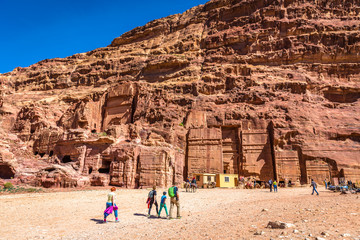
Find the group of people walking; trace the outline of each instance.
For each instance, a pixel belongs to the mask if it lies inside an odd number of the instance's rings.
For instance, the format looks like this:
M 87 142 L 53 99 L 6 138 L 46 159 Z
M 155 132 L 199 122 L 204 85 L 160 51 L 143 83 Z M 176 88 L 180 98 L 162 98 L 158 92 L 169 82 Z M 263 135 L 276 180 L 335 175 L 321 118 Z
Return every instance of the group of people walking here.
M 158 208 L 157 195 L 156 186 L 154 186 L 152 190 L 148 193 L 148 197 L 146 202 L 148 205 L 148 212 L 147 217 L 150 217 L 151 211 L 154 204 L 156 208 L 156 214 L 158 218 L 160 218 L 162 209 L 165 209 L 166 217 L 169 219 L 173 219 L 172 212 L 175 205 L 177 209 L 177 218 L 179 219 L 181 218 L 180 211 L 180 205 L 179 192 L 178 188 L 175 184 L 167 190 L 170 197 L 170 215 L 169 215 L 166 203 L 167 197 L 167 192 L 164 191 L 160 201 L 160 211 Z M 106 203 L 106 208 L 104 212 L 104 218 L 103 222 L 105 223 L 107 222 L 107 218 L 113 211 L 115 216 L 115 222 L 119 222 L 118 217 L 118 208 L 115 203 L 115 194 L 116 188 L 112 186 L 110 194 L 108 192 L 108 199 Z
M 157 195 L 156 186 L 153 186 L 153 189 L 148 193 L 148 197 L 146 202 L 148 205 L 148 212 L 147 217 L 151 217 L 151 211 L 154 204 L 156 208 L 156 214 L 158 218 L 160 218 L 162 209 L 165 209 L 166 217 L 170 219 L 173 219 L 172 215 L 172 211 L 175 206 L 177 207 L 177 219 L 181 218 L 180 211 L 180 206 L 179 191 L 177 186 L 174 183 L 173 186 L 168 189 L 168 193 L 170 198 L 170 216 L 166 204 L 167 196 L 167 192 L 164 191 L 160 201 L 160 209 L 158 209 Z M 108 215 L 114 212 L 115 218 L 115 222 L 119 222 L 118 217 L 118 208 L 115 203 L 115 194 L 116 188 L 112 186 L 110 194 L 108 192 L 108 199 L 106 203 L 106 209 L 104 212 L 104 218 L 103 222 L 106 223 Z M 277 192 L 278 186 L 278 181 L 270 179 L 268 182 L 270 189 L 270 193 L 274 188 L 274 192 Z M 319 194 L 317 191 L 317 185 L 313 179 L 311 180 L 312 194 L 313 195 L 315 191 L 318 196 Z M 196 185 L 196 179 L 195 182 Z
M 157 217 L 160 218 L 161 216 L 161 212 L 164 207 L 166 215 L 169 219 L 172 219 L 172 211 L 174 206 L 178 207 L 177 208 L 177 218 L 181 218 L 180 213 L 180 207 L 179 192 L 178 187 L 174 184 L 173 186 L 169 188 L 168 192 L 170 197 L 170 217 L 169 215 L 166 204 L 167 196 L 166 197 L 167 192 L 164 191 L 160 202 L 160 210 L 158 209 L 157 196 L 156 186 L 152 187 L 154 189 L 149 192 L 147 201 L 148 205 L 148 213 L 147 217 L 150 217 L 153 204 L 155 204 Z

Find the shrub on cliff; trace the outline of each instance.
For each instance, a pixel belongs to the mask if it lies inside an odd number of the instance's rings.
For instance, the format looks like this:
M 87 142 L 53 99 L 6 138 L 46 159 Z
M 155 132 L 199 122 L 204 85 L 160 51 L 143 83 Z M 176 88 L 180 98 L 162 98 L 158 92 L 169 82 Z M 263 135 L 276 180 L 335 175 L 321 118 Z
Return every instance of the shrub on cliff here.
M 14 187 L 12 183 L 8 182 L 4 184 L 4 189 L 9 189 Z

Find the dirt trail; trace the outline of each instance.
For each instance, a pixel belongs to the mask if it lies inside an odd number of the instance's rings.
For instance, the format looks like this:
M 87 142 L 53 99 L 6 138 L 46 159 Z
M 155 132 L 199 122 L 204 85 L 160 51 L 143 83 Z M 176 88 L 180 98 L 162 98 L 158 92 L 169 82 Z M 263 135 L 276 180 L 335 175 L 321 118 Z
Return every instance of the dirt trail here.
M 116 191 L 120 222 L 115 224 L 113 215 L 109 216 L 110 223 L 100 224 L 108 190 L 95 190 L 13 195 L 0 196 L 0 239 L 139 239 L 278 239 L 300 239 L 320 237 L 328 239 L 360 239 L 360 195 L 342 195 L 320 189 L 320 196 L 311 195 L 311 188 L 293 188 L 291 189 L 279 189 L 279 193 L 271 193 L 266 190 L 210 189 L 200 190 L 195 193 L 186 193 L 182 188 L 180 194 L 182 220 L 170 220 L 144 217 L 147 212 L 146 199 L 148 190 L 137 190 L 121 189 Z M 294 224 L 295 228 L 283 229 L 266 229 L 267 222 L 276 220 Z M 253 235 L 257 232 L 264 231 L 263 235 Z M 329 236 L 322 236 L 321 232 L 326 232 Z M 162 193 L 164 189 L 158 189 L 158 193 Z M 343 234 L 349 234 L 349 237 L 342 237 Z

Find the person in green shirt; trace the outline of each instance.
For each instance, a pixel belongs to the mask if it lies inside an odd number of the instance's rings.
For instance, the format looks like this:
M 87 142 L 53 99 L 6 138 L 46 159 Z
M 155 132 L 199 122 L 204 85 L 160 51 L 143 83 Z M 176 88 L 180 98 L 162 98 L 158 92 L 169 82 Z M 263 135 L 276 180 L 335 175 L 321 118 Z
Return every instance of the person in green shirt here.
M 277 192 L 277 182 L 278 181 L 274 180 L 273 184 L 274 190 L 274 192 Z

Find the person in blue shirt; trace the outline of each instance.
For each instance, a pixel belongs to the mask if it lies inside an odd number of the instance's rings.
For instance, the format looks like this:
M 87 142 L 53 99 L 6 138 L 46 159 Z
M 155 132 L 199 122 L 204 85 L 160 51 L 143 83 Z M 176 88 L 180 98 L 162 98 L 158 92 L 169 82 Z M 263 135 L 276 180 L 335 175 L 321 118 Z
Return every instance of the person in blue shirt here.
M 191 182 L 191 191 L 194 192 L 196 191 L 197 187 L 197 185 L 195 177 L 194 177 Z
M 313 196 L 314 192 L 318 193 L 316 194 L 319 195 L 319 194 L 316 189 L 317 187 L 317 185 L 313 179 L 311 179 L 311 187 L 313 188 L 312 193 Z
M 186 180 L 186 186 L 185 184 L 186 190 L 187 193 L 190 187 L 191 189 L 191 184 L 188 176 Z
M 324 181 L 325 185 L 325 189 L 327 189 L 328 185 L 327 187 L 327 181 L 325 177 Z
M 272 188 L 273 182 L 271 178 L 268 182 L 269 184 L 270 192 L 272 192 Z
M 194 176 L 191 182 L 192 185 L 196 187 L 197 187 L 197 184 L 196 179 Z
M 166 193 L 164 190 L 163 195 L 161 198 L 160 208 L 158 216 L 159 219 L 160 217 L 160 215 L 163 208 L 164 208 L 166 213 L 167 217 L 169 216 L 166 204 L 166 198 L 167 200 Z

